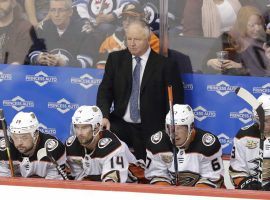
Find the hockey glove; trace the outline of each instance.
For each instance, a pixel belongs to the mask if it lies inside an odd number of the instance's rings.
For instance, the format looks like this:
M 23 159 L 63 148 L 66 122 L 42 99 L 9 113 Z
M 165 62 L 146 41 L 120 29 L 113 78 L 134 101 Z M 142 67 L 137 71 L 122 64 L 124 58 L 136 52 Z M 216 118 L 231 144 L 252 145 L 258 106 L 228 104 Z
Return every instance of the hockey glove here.
M 262 189 L 261 184 L 256 177 L 250 176 L 245 178 L 239 183 L 239 184 L 237 188 L 237 189 L 250 190 L 260 190 Z

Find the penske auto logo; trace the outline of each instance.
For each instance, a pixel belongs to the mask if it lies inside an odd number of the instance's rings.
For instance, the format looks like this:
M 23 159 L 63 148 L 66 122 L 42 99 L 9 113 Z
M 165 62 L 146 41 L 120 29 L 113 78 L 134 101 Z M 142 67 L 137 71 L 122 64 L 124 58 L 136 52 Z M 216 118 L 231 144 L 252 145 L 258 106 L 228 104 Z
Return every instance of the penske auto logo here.
M 232 86 L 227 83 L 228 82 L 222 81 L 220 82 L 215 85 L 207 85 L 207 91 L 214 92 L 218 93 L 219 95 L 224 96 L 235 91 L 235 89 L 239 86 Z
M 194 111 L 195 119 L 199 120 L 197 121 L 202 121 L 206 119 L 207 118 L 212 118 L 216 117 L 216 111 L 209 111 L 204 108 L 205 107 L 199 106 L 192 111 Z
M 101 79 L 96 79 L 89 75 L 89 74 L 85 74 L 79 77 L 72 77 L 71 80 L 71 84 L 77 84 L 86 89 L 88 89 L 93 86 L 95 85 L 97 86 L 101 83 Z
M 4 73 L 0 71 L 0 82 L 7 81 L 8 81 L 12 80 L 12 74 L 10 74 Z
M 55 102 L 48 102 L 48 108 L 52 109 L 56 109 L 57 110 L 63 114 L 64 114 L 71 110 L 76 110 L 79 106 L 79 104 L 70 103 L 69 101 L 64 98 L 60 99 L 59 101 Z
M 13 99 L 9 100 L 3 100 L 3 106 L 11 107 L 17 111 L 20 111 L 26 108 L 33 108 L 34 106 L 34 102 L 32 101 L 28 101 L 23 98 L 19 96 L 14 97 Z
M 260 87 L 253 87 L 253 93 L 256 94 L 254 93 L 263 94 L 270 94 L 270 83 L 266 83 L 268 84 L 263 85 Z
M 57 81 L 58 81 L 56 76 L 50 76 L 45 73 L 46 72 L 41 71 L 39 72 L 34 75 L 26 75 L 25 80 L 28 81 L 33 82 L 42 87 L 43 86 L 49 83 L 57 83 Z
M 239 119 L 242 123 L 246 124 L 252 121 L 253 119 L 253 115 L 252 111 L 248 110 L 250 109 L 245 108 L 237 112 L 230 112 L 230 118 L 237 119 Z

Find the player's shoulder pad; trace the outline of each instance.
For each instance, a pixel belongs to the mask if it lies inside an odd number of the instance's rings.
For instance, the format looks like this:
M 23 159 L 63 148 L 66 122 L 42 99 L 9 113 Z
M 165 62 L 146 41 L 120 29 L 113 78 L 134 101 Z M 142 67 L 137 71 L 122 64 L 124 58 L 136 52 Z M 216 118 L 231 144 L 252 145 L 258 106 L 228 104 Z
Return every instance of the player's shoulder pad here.
M 55 160 L 57 160 L 62 157 L 65 152 L 65 147 L 63 143 L 59 140 L 55 138 L 55 137 L 48 134 L 40 133 L 40 138 L 41 138 L 39 147 L 40 145 L 41 149 L 43 147 L 47 148 L 47 150 Z
M 0 137 L 0 160 L 4 160 L 7 161 L 8 159 L 7 153 L 6 151 L 7 147 L 6 146 L 6 142 L 4 137 Z M 15 148 L 14 144 L 10 141 L 10 153 L 12 157 L 13 161 L 18 160 L 20 156 L 21 158 L 21 153 L 19 153 L 19 151 Z
M 116 136 L 116 135 L 111 132 L 107 130 L 103 130 L 101 134 L 101 138 L 99 140 L 97 144 L 97 146 L 94 153 L 93 152 L 93 157 L 95 157 L 102 158 L 111 153 L 115 150 L 117 149 L 122 145 L 120 141 Z
M 5 138 L 0 138 L 0 152 L 6 151 L 6 145 Z
M 73 135 L 69 137 L 68 138 L 65 143 L 66 146 L 68 147 L 72 146 L 75 140 L 76 140 L 76 136 L 74 135 Z
M 81 145 L 78 139 L 74 134 L 73 136 L 71 136 L 67 139 L 65 143 L 66 151 L 66 155 L 69 156 L 83 156 L 85 153 L 84 147 Z
M 200 129 L 196 128 L 196 134 L 194 139 L 191 143 L 187 151 L 187 153 L 197 153 L 202 154 L 208 157 L 209 157 L 216 153 L 220 150 L 221 146 L 220 141 L 219 143 L 218 137 L 211 133 Z
M 159 131 L 151 136 L 146 145 L 146 149 L 153 153 L 151 154 L 156 154 L 162 152 L 171 152 L 172 150 L 172 145 L 169 136 L 163 131 Z
M 235 137 L 238 139 L 240 139 L 244 137 L 251 137 L 258 138 L 260 137 L 260 133 L 259 126 L 257 123 L 253 123 L 253 124 L 248 125 L 241 128 L 238 132 Z

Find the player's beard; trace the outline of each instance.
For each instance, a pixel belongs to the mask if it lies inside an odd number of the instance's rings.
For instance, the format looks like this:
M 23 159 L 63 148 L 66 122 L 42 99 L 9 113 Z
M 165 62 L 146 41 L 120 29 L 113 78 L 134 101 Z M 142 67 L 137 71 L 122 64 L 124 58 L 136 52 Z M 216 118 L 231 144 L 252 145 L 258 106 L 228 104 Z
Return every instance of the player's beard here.
M 91 143 L 94 139 L 94 137 L 88 138 L 82 137 L 78 137 L 78 139 L 81 145 L 84 146 L 88 146 L 90 143 L 91 145 Z
M 18 151 L 23 154 L 26 155 L 30 155 L 31 154 L 34 147 L 34 143 L 32 146 L 28 148 L 24 147 L 17 147 Z

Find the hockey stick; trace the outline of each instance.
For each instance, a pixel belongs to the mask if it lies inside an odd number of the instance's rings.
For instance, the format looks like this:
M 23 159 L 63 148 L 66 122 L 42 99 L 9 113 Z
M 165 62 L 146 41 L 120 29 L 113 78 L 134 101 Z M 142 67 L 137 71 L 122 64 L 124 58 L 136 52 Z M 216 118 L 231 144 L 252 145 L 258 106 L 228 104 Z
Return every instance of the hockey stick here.
M 39 161 L 44 157 L 48 157 L 51 162 L 55 165 L 57 170 L 60 174 L 64 180 L 69 180 L 69 178 L 68 178 L 66 173 L 60 166 L 50 153 L 48 151 L 46 147 L 42 148 L 37 152 L 37 158 Z
M 262 182 L 262 174 L 263 158 L 263 154 L 264 136 L 264 129 L 265 113 L 263 108 L 262 107 L 262 106 L 257 100 L 250 92 L 245 89 L 241 87 L 238 87 L 235 91 L 235 92 L 238 96 L 244 100 L 257 112 L 259 120 L 260 137 L 259 146 L 259 171 L 258 180 L 261 184 Z
M 4 117 L 4 113 L 3 109 L 0 109 L 0 117 L 1 125 L 3 130 L 4 136 L 6 147 L 6 152 L 8 157 L 9 165 L 11 173 L 11 177 L 15 177 L 15 175 L 13 163 L 10 151 L 10 142 L 8 138 L 7 131 L 7 125 L 6 121 Z
M 175 185 L 178 186 L 179 184 L 178 164 L 177 155 L 177 151 L 175 143 L 175 124 L 174 117 L 173 102 L 173 98 L 172 87 L 170 84 L 168 87 L 168 96 L 170 111 L 171 119 L 171 123 L 172 129 L 170 128 L 168 128 L 169 134 L 171 138 L 172 136 L 173 150 L 174 161 L 175 177 Z

